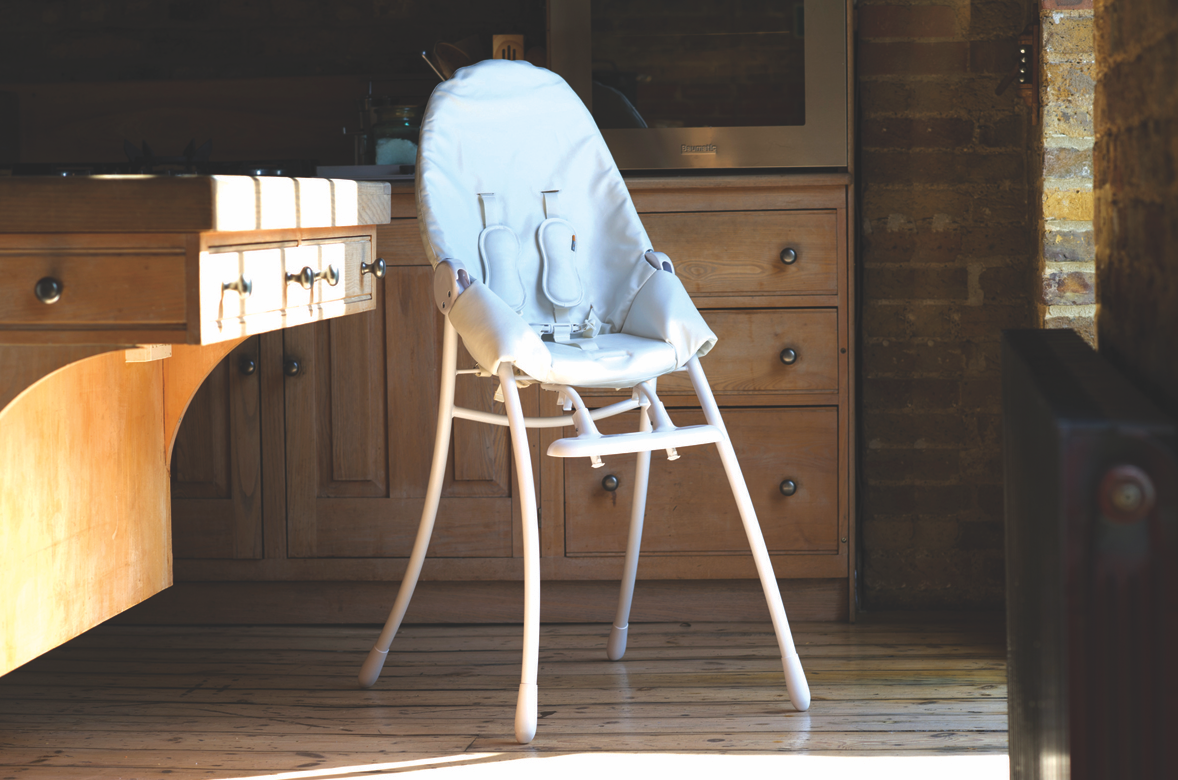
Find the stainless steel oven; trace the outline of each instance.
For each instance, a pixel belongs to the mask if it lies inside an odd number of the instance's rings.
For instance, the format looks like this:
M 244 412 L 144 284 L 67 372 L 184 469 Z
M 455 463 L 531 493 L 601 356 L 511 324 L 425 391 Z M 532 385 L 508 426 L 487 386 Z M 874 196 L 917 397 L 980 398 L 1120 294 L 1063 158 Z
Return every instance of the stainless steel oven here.
M 697 0 L 548 0 L 548 65 L 566 79 L 590 108 L 620 168 L 631 170 L 714 168 L 845 168 L 849 160 L 849 9 L 847 0 Z

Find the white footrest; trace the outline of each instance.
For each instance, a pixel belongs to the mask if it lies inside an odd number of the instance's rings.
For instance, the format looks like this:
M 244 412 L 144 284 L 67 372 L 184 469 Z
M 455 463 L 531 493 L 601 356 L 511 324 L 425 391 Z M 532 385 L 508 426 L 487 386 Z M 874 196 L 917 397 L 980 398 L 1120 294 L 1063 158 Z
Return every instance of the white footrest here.
M 609 455 L 658 450 L 720 442 L 723 435 L 718 427 L 711 425 L 681 427 L 666 431 L 636 432 L 595 436 L 582 436 L 563 438 L 553 442 L 547 450 L 548 456 L 568 458 Z

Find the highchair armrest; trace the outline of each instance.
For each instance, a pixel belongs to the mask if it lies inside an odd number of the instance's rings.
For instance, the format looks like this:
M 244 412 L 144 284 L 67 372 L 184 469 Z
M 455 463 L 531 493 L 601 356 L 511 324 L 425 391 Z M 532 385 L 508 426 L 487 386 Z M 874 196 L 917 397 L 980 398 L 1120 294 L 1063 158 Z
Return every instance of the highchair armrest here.
M 493 374 L 497 373 L 501 363 L 511 363 L 524 373 L 534 378 L 543 380 L 551 370 L 552 362 L 551 355 L 540 337 L 523 318 L 488 287 L 477 280 L 470 280 L 470 284 L 457 298 L 448 311 L 449 320 L 461 337 L 468 352 L 482 368 Z
M 434 270 L 434 292 L 435 302 L 442 314 L 448 314 L 461 293 L 471 285 L 471 280 L 465 268 L 460 261 L 449 259 L 440 260 Z
M 675 348 L 677 368 L 686 365 L 692 357 L 703 357 L 715 345 L 717 338 L 698 311 L 680 280 L 672 273 L 656 272 L 650 276 L 637 293 L 621 329 L 622 333 L 669 343 Z

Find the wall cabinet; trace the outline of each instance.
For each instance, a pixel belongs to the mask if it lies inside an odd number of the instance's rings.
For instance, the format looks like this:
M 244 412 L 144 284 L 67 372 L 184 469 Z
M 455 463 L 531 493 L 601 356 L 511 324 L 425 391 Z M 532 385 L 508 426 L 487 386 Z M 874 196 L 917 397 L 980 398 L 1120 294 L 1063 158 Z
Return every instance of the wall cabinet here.
M 389 264 L 375 312 L 258 336 L 236 349 L 202 389 L 183 425 L 173 477 L 177 582 L 307 583 L 343 594 L 358 583 L 384 583 L 388 608 L 414 539 L 428 474 L 436 417 L 441 320 L 432 303 L 430 269 L 421 246 L 411 187 L 393 192 L 393 221 L 377 231 L 377 252 Z M 635 178 L 628 182 L 655 248 L 670 255 L 682 280 L 721 342 L 703 361 L 743 465 L 788 606 L 803 602 L 806 616 L 845 619 L 850 615 L 853 572 L 853 324 L 848 175 Z M 728 590 L 761 598 L 738 516 L 715 451 L 702 447 L 685 450 L 675 463 L 654 456 L 640 575 L 642 582 L 676 581 L 659 594 L 666 615 L 690 615 L 694 594 L 721 579 Z M 421 589 L 462 581 L 482 583 L 437 619 L 477 620 L 478 593 L 495 594 L 494 585 L 522 580 L 518 500 L 506 431 L 456 420 L 446 486 Z M 533 432 L 532 451 L 540 499 L 543 581 L 558 602 L 579 583 L 615 580 L 621 573 L 635 457 L 607 457 L 605 469 L 541 455 L 560 431 Z M 660 378 L 660 392 L 677 422 L 690 425 L 703 419 L 685 376 Z M 464 376 L 458 383 L 459 404 L 492 410 L 494 382 Z M 532 387 L 523 396 L 530 414 L 559 415 L 555 395 Z M 331 603 L 335 619 L 371 615 L 343 596 Z M 591 406 L 616 400 L 613 390 L 585 393 Z M 633 415 L 613 419 L 602 427 L 634 425 Z M 617 476 L 616 490 L 602 484 L 606 475 Z M 560 613 L 571 620 L 580 614 L 575 605 Z

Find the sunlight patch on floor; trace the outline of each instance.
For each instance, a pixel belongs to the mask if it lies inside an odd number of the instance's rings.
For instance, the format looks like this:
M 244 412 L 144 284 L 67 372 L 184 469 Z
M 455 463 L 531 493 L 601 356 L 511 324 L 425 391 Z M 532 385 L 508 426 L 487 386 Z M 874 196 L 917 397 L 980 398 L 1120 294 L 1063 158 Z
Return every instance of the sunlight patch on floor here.
M 822 780 L 934 780 L 1005 780 L 1009 775 L 1009 757 L 999 754 L 968 754 L 907 756 L 892 754 L 877 756 L 848 755 L 820 756 L 790 754 L 780 755 L 628 753 L 593 753 L 553 755 L 471 754 L 260 775 L 242 776 L 236 780 L 355 780 L 416 773 L 424 780 L 550 780 L 555 777 L 567 780 L 640 777 L 710 777 L 735 776 L 745 780 L 770 779 L 779 780 L 788 773 L 803 773 Z

